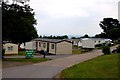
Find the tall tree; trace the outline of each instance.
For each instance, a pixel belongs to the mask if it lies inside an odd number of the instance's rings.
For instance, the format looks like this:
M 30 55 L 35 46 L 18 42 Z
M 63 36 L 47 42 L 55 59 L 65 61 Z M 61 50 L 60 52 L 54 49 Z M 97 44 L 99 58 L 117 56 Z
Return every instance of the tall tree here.
M 120 29 L 120 25 L 118 20 L 117 19 L 109 18 L 104 18 L 103 21 L 100 21 L 100 24 L 99 24 L 101 28 L 102 28 L 104 33 L 105 33 L 107 38 L 109 38 L 113 40 L 120 38 L 120 32 L 119 34 Z
M 78 39 L 75 37 L 71 37 L 71 39 Z
M 64 39 L 68 39 L 68 36 L 67 35 L 63 35 L 62 38 Z
M 15 4 L 17 3 L 7 4 L 6 2 L 2 2 L 2 16 L 3 22 L 2 20 L 3 25 L 3 29 L 2 32 L 3 30 L 2 38 L 3 36 L 3 41 L 5 40 L 9 41 L 8 40 L 14 43 L 19 44 L 20 44 L 24 42 L 29 41 L 34 38 L 38 37 L 37 31 L 35 27 L 33 26 L 37 24 L 36 21 L 36 19 L 34 17 L 35 13 L 34 13 L 32 8 L 29 8 L 31 7 L 27 4 L 21 3 L 24 5 Z
M 120 39 L 120 28 L 115 28 L 108 31 L 108 37 L 113 40 L 117 40 Z
M 97 34 L 93 37 L 96 38 L 106 38 L 107 37 L 105 33 L 99 33 L 101 34 Z
M 85 35 L 80 38 L 89 38 L 89 36 L 90 35 L 86 34 Z
M 100 21 L 100 24 L 99 24 L 101 28 L 102 28 L 105 33 L 107 33 L 107 31 L 109 31 L 111 29 L 116 28 L 120 28 L 119 23 L 120 22 L 116 19 L 110 18 L 104 18 L 103 21 Z

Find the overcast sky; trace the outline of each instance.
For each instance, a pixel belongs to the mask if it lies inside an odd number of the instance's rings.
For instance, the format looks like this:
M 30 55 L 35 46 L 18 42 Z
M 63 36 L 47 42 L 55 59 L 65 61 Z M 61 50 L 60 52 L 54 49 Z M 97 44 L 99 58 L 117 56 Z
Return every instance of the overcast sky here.
M 103 20 L 103 18 L 109 17 L 116 18 L 117 20 L 118 16 L 118 1 L 120 0 L 30 0 L 29 5 L 30 3 L 31 8 L 33 8 L 36 15 L 35 16 L 36 20 L 37 18 L 37 25 L 35 26 L 37 30 L 39 35 L 74 35 L 82 35 L 87 34 L 91 36 L 93 36 L 102 32 L 102 30 L 99 26 L 99 22 Z

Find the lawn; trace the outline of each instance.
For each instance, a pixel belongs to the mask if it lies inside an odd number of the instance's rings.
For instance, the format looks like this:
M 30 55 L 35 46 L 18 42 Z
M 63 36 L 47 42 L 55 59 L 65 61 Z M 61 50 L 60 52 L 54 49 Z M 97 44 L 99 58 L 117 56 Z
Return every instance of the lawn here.
M 81 54 L 81 49 L 76 46 L 73 45 L 72 48 L 72 54 Z
M 81 48 L 77 49 L 72 49 L 72 54 L 81 54 L 92 51 L 93 50 L 83 49 L 79 49 Z
M 72 49 L 72 54 L 81 54 L 81 50 L 79 49 L 74 49 L 73 51 Z
M 79 48 L 76 46 L 72 46 L 72 54 L 82 54 L 83 53 L 92 51 L 93 50 Z
M 20 51 L 19 50 L 18 55 L 23 56 L 25 56 L 26 52 L 24 51 Z
M 78 47 L 74 45 L 73 44 L 72 49 L 78 49 Z
M 66 69 L 61 72 L 60 75 L 61 78 L 117 78 L 118 76 L 118 54 L 112 54 L 110 55 L 104 55 L 90 60 L 77 64 Z

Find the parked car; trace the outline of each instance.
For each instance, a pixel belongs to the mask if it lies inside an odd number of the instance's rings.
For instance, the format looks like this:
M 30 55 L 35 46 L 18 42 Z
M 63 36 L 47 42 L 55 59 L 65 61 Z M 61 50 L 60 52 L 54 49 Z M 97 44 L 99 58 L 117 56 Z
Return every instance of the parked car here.
M 117 49 L 115 49 L 111 51 L 113 52 L 111 53 L 117 53 Z

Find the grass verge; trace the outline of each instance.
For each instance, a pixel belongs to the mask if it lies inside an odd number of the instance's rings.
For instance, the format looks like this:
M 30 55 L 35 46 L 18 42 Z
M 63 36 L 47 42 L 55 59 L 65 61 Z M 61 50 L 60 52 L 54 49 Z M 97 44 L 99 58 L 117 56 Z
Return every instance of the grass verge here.
M 18 55 L 23 56 L 25 56 L 26 52 L 24 51 L 20 51 L 19 50 Z
M 72 54 L 81 54 L 81 50 L 79 49 L 74 49 L 76 50 L 72 50 Z
M 118 55 L 120 55 L 120 54 L 113 54 L 109 55 L 106 55 L 95 58 L 88 61 L 83 62 L 75 65 L 64 70 L 60 73 L 60 77 L 63 78 L 118 78 Z
M 79 48 L 76 46 L 72 46 L 72 54 L 81 54 L 92 51 L 93 50 Z

